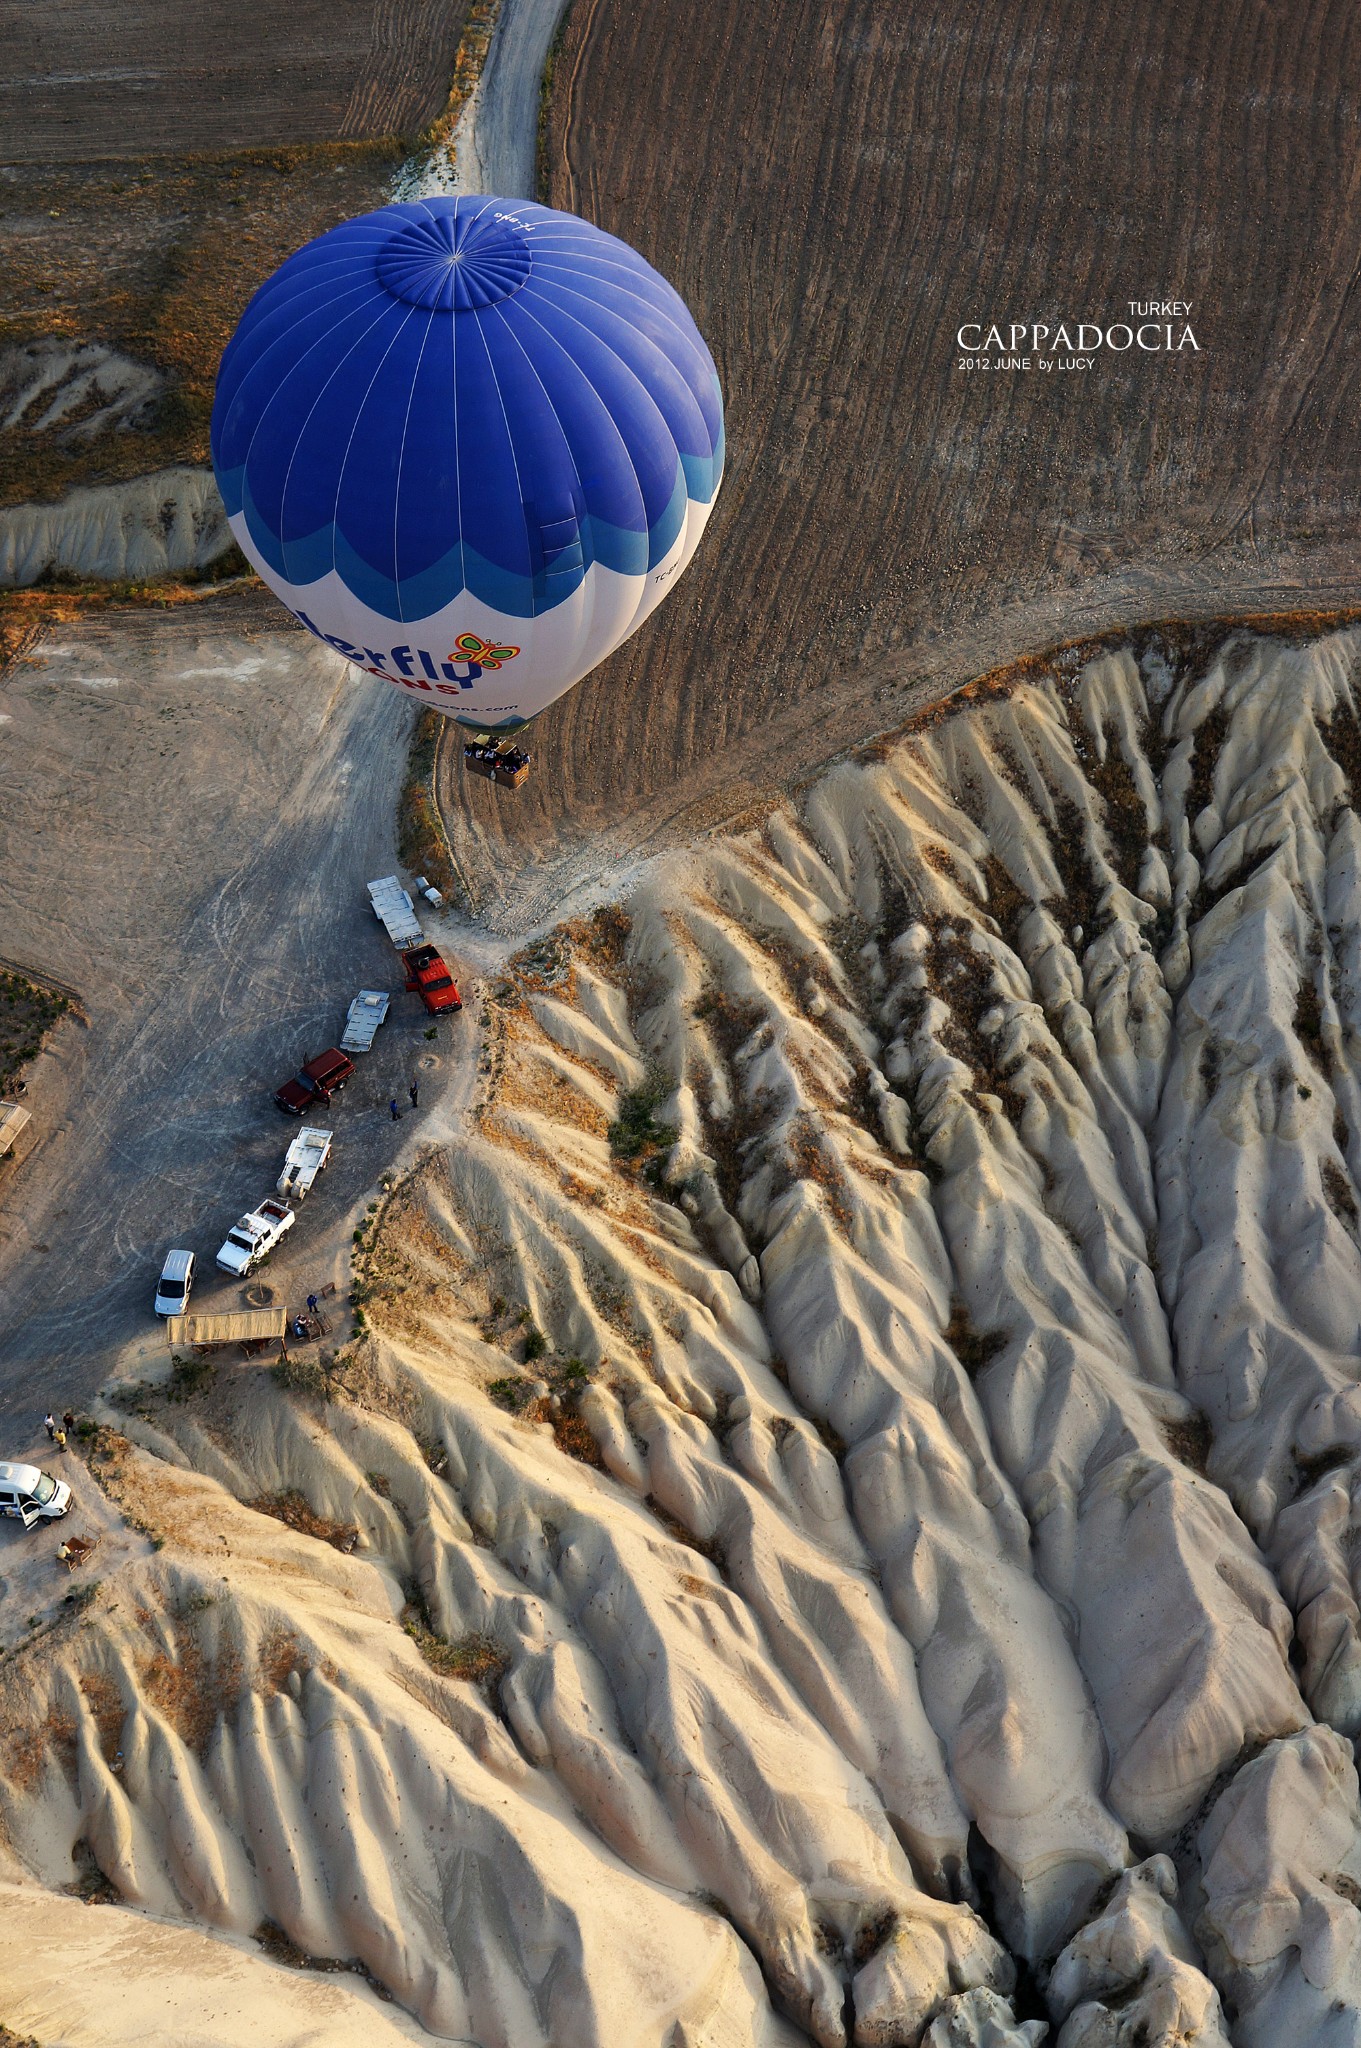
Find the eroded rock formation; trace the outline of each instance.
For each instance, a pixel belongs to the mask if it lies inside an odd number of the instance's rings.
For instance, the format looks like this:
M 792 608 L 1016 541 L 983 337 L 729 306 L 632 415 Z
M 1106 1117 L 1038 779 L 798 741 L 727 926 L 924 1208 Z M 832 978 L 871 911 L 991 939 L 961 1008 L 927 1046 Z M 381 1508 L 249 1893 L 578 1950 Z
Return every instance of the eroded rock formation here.
M 1350 2042 L 1361 2038 L 1357 1550 L 1361 926 L 1356 815 L 1358 634 L 1294 644 L 1241 633 L 1065 656 L 822 778 L 802 807 L 651 873 L 628 898 L 519 955 L 487 988 L 487 1096 L 476 1130 L 392 1194 L 362 1253 L 359 1289 L 371 1330 L 309 1395 L 254 1372 L 183 1402 L 137 1395 L 111 1465 L 170 1541 L 43 1664 L 12 1727 L 0 1807 L 18 1863 L 58 1884 L 77 1840 L 124 1897 L 246 1933 L 269 1920 L 307 1955 L 356 1957 L 433 2031 L 486 2044 L 819 2042 L 821 2048 Z M 322 1534 L 352 1524 L 360 1548 L 345 1558 L 244 1505 L 302 1499 Z M 22 1744 L 36 1712 L 62 1733 L 42 1758 Z

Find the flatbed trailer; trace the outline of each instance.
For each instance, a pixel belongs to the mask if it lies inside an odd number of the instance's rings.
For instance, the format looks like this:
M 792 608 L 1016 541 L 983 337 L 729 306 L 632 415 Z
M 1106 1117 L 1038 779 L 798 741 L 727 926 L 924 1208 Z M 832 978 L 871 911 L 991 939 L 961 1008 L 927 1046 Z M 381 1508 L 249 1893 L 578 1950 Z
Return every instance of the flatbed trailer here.
M 395 875 L 368 882 L 367 887 L 374 912 L 384 927 L 394 947 L 400 952 L 424 944 L 424 935 L 410 896 Z
M 287 1152 L 283 1171 L 276 1185 L 279 1194 L 303 1200 L 320 1173 L 328 1163 L 333 1137 L 332 1131 L 318 1127 L 304 1127 L 290 1145 Z
M 172 1352 L 182 1344 L 203 1352 L 214 1346 L 239 1343 L 249 1352 L 254 1352 L 265 1342 L 276 1340 L 286 1349 L 287 1311 L 283 1305 L 269 1308 L 206 1314 L 184 1314 L 167 1318 L 164 1325 L 168 1343 Z
M 339 1042 L 341 1049 L 349 1053 L 366 1052 L 372 1049 L 377 1030 L 386 1018 L 390 1003 L 388 992 L 366 989 L 360 991 L 350 1004 L 344 1031 Z

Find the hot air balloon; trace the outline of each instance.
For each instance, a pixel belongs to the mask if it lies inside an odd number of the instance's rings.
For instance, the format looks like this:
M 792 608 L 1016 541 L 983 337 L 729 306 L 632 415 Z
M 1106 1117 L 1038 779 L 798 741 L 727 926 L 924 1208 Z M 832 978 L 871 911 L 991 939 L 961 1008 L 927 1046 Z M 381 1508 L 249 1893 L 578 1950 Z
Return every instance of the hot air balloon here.
M 389 205 L 340 225 L 296 251 L 253 296 L 220 363 L 212 422 L 212 460 L 235 537 L 260 574 L 302 624 L 353 663 L 491 740 L 490 754 L 621 644 L 653 610 L 691 560 L 709 515 L 723 469 L 722 397 L 712 357 L 679 294 L 628 245 L 575 216 L 530 202 L 464 195 Z

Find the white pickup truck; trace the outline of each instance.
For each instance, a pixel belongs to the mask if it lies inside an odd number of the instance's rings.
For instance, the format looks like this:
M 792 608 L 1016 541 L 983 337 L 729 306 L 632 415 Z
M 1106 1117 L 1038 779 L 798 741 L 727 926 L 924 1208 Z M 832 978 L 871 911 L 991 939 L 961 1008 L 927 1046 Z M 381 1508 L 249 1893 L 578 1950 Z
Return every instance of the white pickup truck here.
M 394 875 L 369 882 L 367 888 L 375 914 L 383 925 L 394 947 L 401 952 L 422 944 L 424 936 L 410 896 Z
M 386 991 L 366 989 L 360 991 L 349 1006 L 344 1032 L 340 1040 L 340 1048 L 348 1053 L 371 1050 L 376 1032 L 387 1016 L 391 998 Z
M 316 1127 L 304 1127 L 290 1145 L 286 1154 L 284 1168 L 276 1185 L 278 1194 L 304 1199 L 318 1175 L 328 1163 L 333 1137 L 332 1131 Z
M 295 1212 L 283 1203 L 267 1197 L 252 1211 L 238 1219 L 217 1254 L 216 1263 L 220 1269 L 237 1277 L 243 1276 L 267 1257 L 295 1221 Z

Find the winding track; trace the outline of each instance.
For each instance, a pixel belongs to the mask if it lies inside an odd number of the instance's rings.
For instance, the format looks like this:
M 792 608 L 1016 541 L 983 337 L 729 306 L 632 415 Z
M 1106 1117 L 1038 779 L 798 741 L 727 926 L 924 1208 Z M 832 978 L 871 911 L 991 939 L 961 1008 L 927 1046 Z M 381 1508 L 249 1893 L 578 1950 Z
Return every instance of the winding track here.
M 519 198 L 535 197 L 538 118 L 541 84 L 545 62 L 567 0 L 503 0 L 477 87 L 460 121 L 456 139 L 456 190 Z

